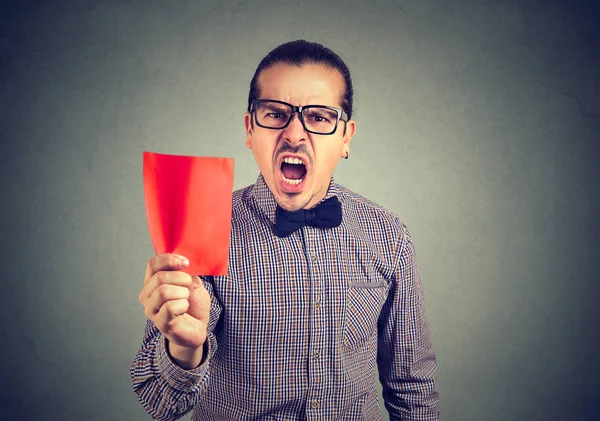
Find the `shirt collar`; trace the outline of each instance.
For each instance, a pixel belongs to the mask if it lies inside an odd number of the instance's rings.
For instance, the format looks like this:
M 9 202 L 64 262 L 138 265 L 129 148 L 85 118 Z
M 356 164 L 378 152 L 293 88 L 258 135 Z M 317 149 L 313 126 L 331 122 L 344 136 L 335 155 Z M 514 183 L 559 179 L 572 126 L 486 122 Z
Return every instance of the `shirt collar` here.
M 262 174 L 259 175 L 252 189 L 251 194 L 259 210 L 274 224 L 275 222 L 275 215 L 277 204 L 273 195 L 266 183 Z M 341 202 L 340 191 L 340 186 L 335 182 L 333 177 L 331 177 L 329 187 L 325 197 L 324 196 L 323 201 L 333 196 L 338 196 Z

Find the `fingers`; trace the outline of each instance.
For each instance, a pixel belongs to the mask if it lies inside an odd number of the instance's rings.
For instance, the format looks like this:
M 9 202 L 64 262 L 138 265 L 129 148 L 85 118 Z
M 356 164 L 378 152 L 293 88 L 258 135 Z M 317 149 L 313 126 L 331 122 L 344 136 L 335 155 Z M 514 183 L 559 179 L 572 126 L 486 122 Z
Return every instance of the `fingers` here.
M 166 253 L 154 256 L 149 260 L 147 264 L 146 269 L 144 280 L 145 285 L 156 273 L 160 271 L 171 270 L 180 270 L 188 266 L 189 262 L 187 258 L 183 256 L 169 253 Z
M 157 327 L 162 327 L 162 331 L 168 331 L 169 327 L 176 318 L 186 313 L 189 307 L 189 301 L 186 299 L 169 300 L 162 306 L 157 314 L 156 321 Z
M 147 317 L 151 319 L 155 316 L 164 305 L 170 301 L 182 299 L 188 300 L 190 294 L 190 290 L 188 287 L 169 284 L 163 284 L 154 289 L 143 303 L 145 311 Z
M 189 262 L 184 256 L 166 253 L 152 257 L 147 264 L 144 279 L 144 284 L 138 298 L 144 308 L 144 312 L 147 318 L 152 321 L 165 337 L 172 343 L 181 347 L 194 348 L 201 347 L 206 339 L 206 327 L 208 323 L 211 302 L 202 280 L 197 276 L 191 276 L 181 270 L 189 266 Z
M 172 285 L 180 287 L 191 288 L 192 286 L 192 278 L 188 273 L 177 271 L 159 271 L 152 276 L 149 281 L 147 281 L 142 289 L 138 298 L 142 305 L 146 306 L 146 302 L 157 288 L 164 285 Z

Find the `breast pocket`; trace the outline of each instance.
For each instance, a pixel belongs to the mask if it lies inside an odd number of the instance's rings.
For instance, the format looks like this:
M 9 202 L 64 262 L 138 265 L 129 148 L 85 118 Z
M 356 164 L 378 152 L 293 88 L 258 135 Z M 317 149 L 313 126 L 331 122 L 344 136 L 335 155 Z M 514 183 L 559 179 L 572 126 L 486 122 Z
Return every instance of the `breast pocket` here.
M 346 308 L 345 312 L 343 340 L 344 347 L 350 350 L 357 350 L 361 348 L 371 341 L 376 340 L 377 332 L 377 322 L 383 306 L 387 297 L 388 285 L 386 281 L 381 279 L 367 280 L 356 279 L 349 282 L 346 294 Z

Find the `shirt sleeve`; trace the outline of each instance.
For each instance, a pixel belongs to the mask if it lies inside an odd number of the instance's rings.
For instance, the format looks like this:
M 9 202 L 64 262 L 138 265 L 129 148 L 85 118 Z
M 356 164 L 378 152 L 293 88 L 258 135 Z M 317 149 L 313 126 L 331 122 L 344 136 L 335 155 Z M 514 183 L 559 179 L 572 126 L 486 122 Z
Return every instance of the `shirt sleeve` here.
M 401 222 L 401 231 L 396 254 L 397 258 L 392 285 L 390 292 L 379 319 L 378 330 L 378 368 L 383 390 L 384 403 L 392 421 L 440 421 L 439 399 L 435 384 L 436 374 L 436 360 L 425 313 L 420 272 L 417 265 L 414 247 L 406 227 Z
M 134 391 L 143 407 L 154 420 L 167 421 L 179 419 L 192 410 L 207 387 L 210 371 L 210 363 L 217 349 L 217 344 L 214 333 L 214 329 L 222 310 L 221 305 L 215 296 L 210 282 L 203 278 L 203 283 L 208 292 L 211 299 L 210 321 L 208 327 L 206 347 L 207 354 L 199 367 L 191 370 L 186 370 L 180 367 L 171 360 L 167 350 L 167 340 L 151 321 L 147 320 L 141 348 L 138 352 L 130 369 L 130 373 Z

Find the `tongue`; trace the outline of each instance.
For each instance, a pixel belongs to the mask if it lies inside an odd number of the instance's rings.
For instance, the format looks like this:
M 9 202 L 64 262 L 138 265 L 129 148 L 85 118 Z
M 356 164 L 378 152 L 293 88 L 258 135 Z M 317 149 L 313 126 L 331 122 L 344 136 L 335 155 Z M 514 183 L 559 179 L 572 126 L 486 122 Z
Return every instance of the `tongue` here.
M 286 178 L 292 180 L 296 180 L 301 179 L 305 175 L 306 171 L 304 165 L 300 164 L 292 164 L 282 163 L 282 172 Z

